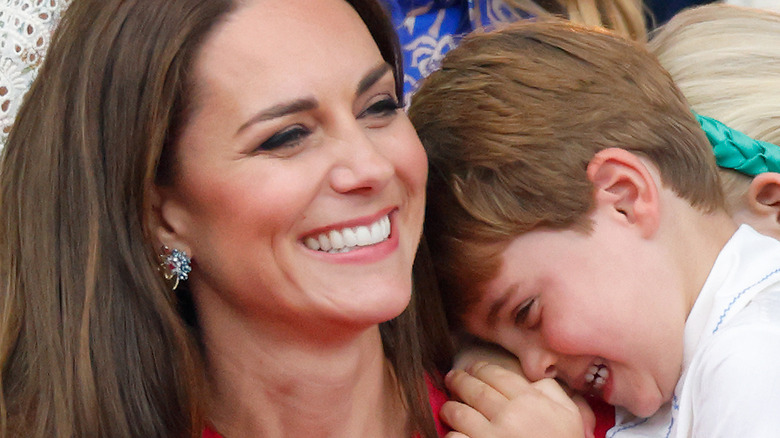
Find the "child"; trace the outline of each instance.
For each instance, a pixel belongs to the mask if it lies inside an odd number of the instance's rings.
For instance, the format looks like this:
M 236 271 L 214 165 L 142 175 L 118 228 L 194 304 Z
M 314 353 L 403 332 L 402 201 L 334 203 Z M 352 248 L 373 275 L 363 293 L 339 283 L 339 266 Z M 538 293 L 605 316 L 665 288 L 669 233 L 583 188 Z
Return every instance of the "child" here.
M 758 156 L 742 149 L 737 156 L 745 158 L 730 162 L 726 158 L 726 149 L 719 157 L 721 176 L 729 212 L 739 223 L 748 223 L 758 231 L 780 240 L 780 172 L 780 123 L 780 40 L 780 15 L 763 10 L 715 4 L 683 11 L 654 34 L 649 46 L 698 114 L 711 117 L 755 139 L 773 143 Z M 744 163 L 754 163 L 752 168 Z
M 580 393 L 601 398 L 622 408 L 619 423 L 608 436 L 733 437 L 774 436 L 780 425 L 775 409 L 780 405 L 780 393 L 772 385 L 780 379 L 775 363 L 780 359 L 780 243 L 734 223 L 727 211 L 711 148 L 679 90 L 654 58 L 638 45 L 603 32 L 555 22 L 520 23 L 496 32 L 470 37 L 446 57 L 441 69 L 427 80 L 413 100 L 410 113 L 430 156 L 426 231 L 452 321 L 479 337 L 499 344 L 520 358 L 524 373 L 534 382 L 553 378 Z M 453 393 L 474 408 L 450 404 L 441 413 L 454 429 L 467 433 L 484 417 L 496 427 L 509 426 L 495 392 L 510 400 L 523 396 L 513 375 L 489 366 L 475 366 L 469 373 L 455 372 L 447 378 Z

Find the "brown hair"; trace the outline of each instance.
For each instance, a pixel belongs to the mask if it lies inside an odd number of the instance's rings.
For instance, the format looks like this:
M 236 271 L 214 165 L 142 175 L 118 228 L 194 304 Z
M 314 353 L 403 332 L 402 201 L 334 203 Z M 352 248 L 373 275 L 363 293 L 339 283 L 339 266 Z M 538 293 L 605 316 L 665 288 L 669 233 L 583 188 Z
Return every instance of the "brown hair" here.
M 780 145 L 780 75 L 780 15 L 769 11 L 718 4 L 712 4 L 686 10 L 676 15 L 665 25 L 655 31 L 648 46 L 670 74 L 689 102 L 692 109 L 703 115 L 712 117 L 754 138 Z M 732 212 L 742 206 L 752 178 L 734 170 L 721 168 L 720 172 L 728 207 Z
M 200 437 L 203 425 L 205 371 L 198 345 L 197 327 L 185 324 L 177 302 L 157 270 L 156 252 L 145 221 L 152 186 L 176 179 L 176 159 L 173 145 L 191 110 L 191 64 L 201 45 L 215 25 L 237 7 L 235 0 L 76 0 L 64 15 L 50 50 L 12 130 L 0 164 L 0 271 L 2 294 L 0 298 L 0 436 L 51 437 L 90 436 Z M 425 342 L 436 342 L 436 329 L 417 335 L 421 323 L 436 321 L 435 313 L 426 313 L 425 297 L 418 297 L 406 312 L 382 328 L 386 354 L 394 366 L 415 428 L 426 437 L 436 436 L 423 381 L 424 369 L 434 370 L 432 354 L 424 350 Z M 401 93 L 400 56 L 393 29 L 374 0 L 349 0 L 368 26 L 386 60 L 395 68 L 397 89 Z
M 409 114 L 428 152 L 430 165 L 425 234 L 434 256 L 442 290 L 449 294 L 444 300 L 454 323 L 473 298 L 466 292 L 494 276 L 499 264 L 499 253 L 512 238 L 540 226 L 588 230 L 593 188 L 585 173 L 587 165 L 597 151 L 615 146 L 643 155 L 658 166 L 663 183 L 694 206 L 706 211 L 722 208 L 723 202 L 712 151 L 681 93 L 655 59 L 639 45 L 605 31 L 580 27 L 558 20 L 517 23 L 500 30 L 468 37 L 444 59 L 441 70 L 431 75 L 413 98 Z

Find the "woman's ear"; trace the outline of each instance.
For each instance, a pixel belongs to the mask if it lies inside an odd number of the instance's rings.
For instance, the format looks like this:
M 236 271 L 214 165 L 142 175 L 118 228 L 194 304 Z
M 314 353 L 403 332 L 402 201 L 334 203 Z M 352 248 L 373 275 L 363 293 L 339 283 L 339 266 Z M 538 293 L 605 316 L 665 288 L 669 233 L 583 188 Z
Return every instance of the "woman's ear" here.
M 183 233 L 187 229 L 185 225 L 186 211 L 175 199 L 172 193 L 168 189 L 153 185 L 150 191 L 150 200 L 145 219 L 148 225 L 151 238 L 155 240 L 155 244 L 159 247 L 164 246 L 177 249 L 191 255 L 191 248 L 187 244 Z
M 628 225 L 635 226 L 644 238 L 654 234 L 660 223 L 659 195 L 655 180 L 651 172 L 642 160 L 638 156 L 627 150 L 618 148 L 607 148 L 596 153 L 587 166 L 587 176 L 594 186 L 594 197 L 596 208 L 607 208 L 612 217 Z
M 749 210 L 754 217 L 766 226 L 762 227 L 753 225 L 757 228 L 770 228 L 770 233 L 763 229 L 758 230 L 774 236 L 780 236 L 780 173 L 771 172 L 767 172 L 755 176 L 751 182 L 747 194 L 747 202 Z

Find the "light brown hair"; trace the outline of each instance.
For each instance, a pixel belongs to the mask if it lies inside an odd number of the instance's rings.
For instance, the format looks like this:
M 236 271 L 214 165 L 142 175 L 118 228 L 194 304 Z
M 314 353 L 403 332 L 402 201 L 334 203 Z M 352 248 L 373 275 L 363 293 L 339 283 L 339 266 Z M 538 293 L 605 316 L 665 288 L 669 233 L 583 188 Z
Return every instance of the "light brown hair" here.
M 198 344 L 197 309 L 187 309 L 186 290 L 176 299 L 158 272 L 156 252 L 146 221 L 152 186 L 176 180 L 176 139 L 198 99 L 191 74 L 193 59 L 213 28 L 239 6 L 232 0 L 76 0 L 64 15 L 47 56 L 14 124 L 0 164 L 0 376 L 0 437 L 200 437 L 204 423 L 205 370 Z M 418 294 L 404 314 L 380 327 L 386 354 L 395 370 L 413 427 L 427 438 L 436 436 L 424 382 L 425 370 L 433 371 L 439 321 L 427 295 Z M 370 30 L 385 60 L 394 68 L 399 96 L 402 89 L 400 50 L 391 24 L 375 0 L 349 0 Z
M 425 234 L 433 254 L 442 290 L 454 324 L 472 298 L 468 293 L 493 276 L 498 268 L 500 252 L 512 238 L 538 227 L 589 229 L 593 187 L 586 175 L 586 166 L 597 151 L 612 147 L 624 148 L 647 158 L 658 166 L 663 184 L 704 212 L 722 208 L 723 199 L 710 146 L 680 92 L 658 62 L 642 46 L 605 31 L 573 25 L 559 20 L 516 23 L 493 32 L 473 35 L 446 56 L 439 71 L 430 76 L 413 98 L 409 114 L 428 152 L 430 164 Z

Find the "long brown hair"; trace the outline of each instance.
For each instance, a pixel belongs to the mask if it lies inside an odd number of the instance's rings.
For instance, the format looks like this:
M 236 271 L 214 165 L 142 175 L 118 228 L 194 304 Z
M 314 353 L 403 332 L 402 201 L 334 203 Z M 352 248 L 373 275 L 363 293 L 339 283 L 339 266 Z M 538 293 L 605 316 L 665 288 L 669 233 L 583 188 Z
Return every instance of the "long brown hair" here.
M 202 432 L 205 373 L 198 345 L 197 328 L 184 322 L 179 304 L 157 271 L 156 252 L 144 221 L 152 185 L 175 177 L 176 161 L 169 152 L 190 112 L 191 62 L 212 28 L 236 7 L 234 0 L 76 0 L 64 15 L 46 59 L 12 129 L 0 166 L 0 345 L 0 436 L 51 437 L 198 437 Z M 415 426 L 427 437 L 435 436 L 427 403 L 423 405 L 424 348 L 415 336 L 419 321 L 428 321 L 412 307 L 382 330 L 386 351 L 397 372 Z M 400 71 L 394 32 L 373 0 L 349 1 L 363 17 L 388 62 Z

